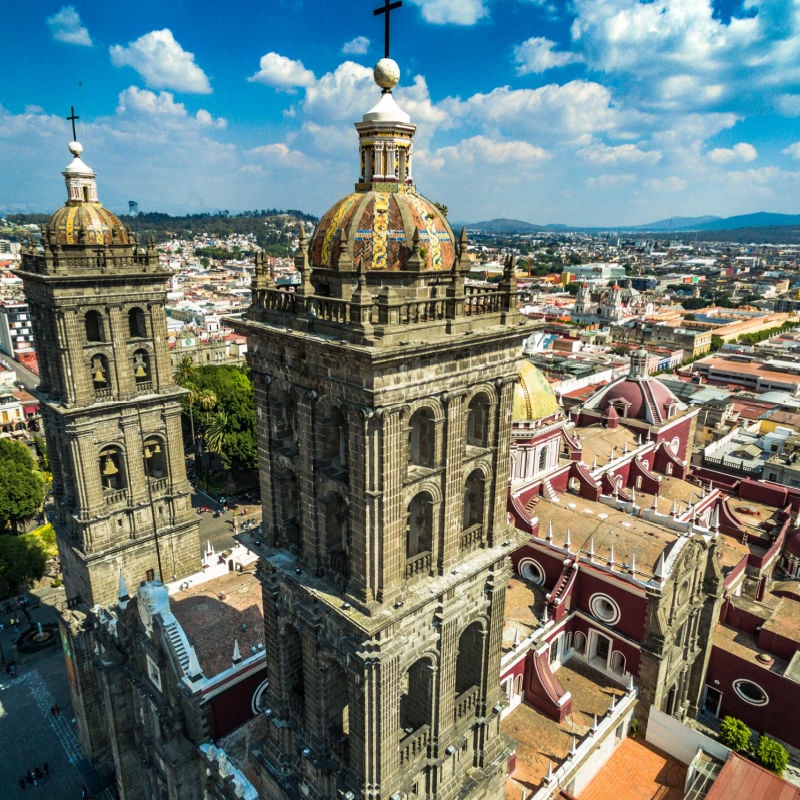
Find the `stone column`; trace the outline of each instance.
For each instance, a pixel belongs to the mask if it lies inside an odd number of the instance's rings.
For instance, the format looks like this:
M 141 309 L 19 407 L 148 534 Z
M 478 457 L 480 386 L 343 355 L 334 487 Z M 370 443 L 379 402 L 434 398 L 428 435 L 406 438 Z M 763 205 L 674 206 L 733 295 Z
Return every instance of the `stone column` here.
M 444 392 L 441 398 L 445 411 L 444 442 L 444 518 L 443 543 L 441 557 L 441 571 L 445 571 L 460 558 L 460 542 L 463 518 L 463 482 L 462 471 L 464 451 L 464 417 L 463 413 L 464 391 L 450 393 Z
M 322 567 L 320 539 L 315 488 L 314 447 L 316 439 L 315 411 L 314 407 L 318 395 L 314 390 L 297 387 L 296 391 L 297 403 L 297 434 L 298 442 L 297 477 L 299 492 L 300 520 L 303 549 L 303 558 L 314 573 Z

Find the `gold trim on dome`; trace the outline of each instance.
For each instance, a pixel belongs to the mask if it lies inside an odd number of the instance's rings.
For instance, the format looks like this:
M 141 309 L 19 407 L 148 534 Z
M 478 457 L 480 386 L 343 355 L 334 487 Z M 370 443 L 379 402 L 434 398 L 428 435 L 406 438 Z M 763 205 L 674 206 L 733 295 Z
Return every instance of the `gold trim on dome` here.
M 321 254 L 321 261 L 324 266 L 330 266 L 331 254 L 333 239 L 339 228 L 342 219 L 350 209 L 355 201 L 361 197 L 357 194 L 351 194 L 346 197 L 340 202 L 339 206 L 330 221 L 323 240 Z
M 372 253 L 372 269 L 386 270 L 387 266 L 388 242 L 388 213 L 390 194 L 386 193 L 376 193 L 373 208 Z
M 408 198 L 411 205 L 413 205 L 425 225 L 425 229 L 427 236 L 428 258 L 428 263 L 433 270 L 441 271 L 443 268 L 441 245 L 439 238 L 440 231 L 437 225 L 437 214 L 432 209 L 430 205 L 422 200 L 417 194 Z

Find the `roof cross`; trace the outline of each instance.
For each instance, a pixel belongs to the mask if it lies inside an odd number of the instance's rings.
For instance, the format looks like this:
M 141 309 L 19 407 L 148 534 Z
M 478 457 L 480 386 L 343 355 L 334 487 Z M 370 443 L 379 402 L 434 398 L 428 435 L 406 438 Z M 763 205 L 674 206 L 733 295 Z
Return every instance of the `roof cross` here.
M 72 127 L 72 131 L 73 141 L 77 140 L 76 134 L 75 121 L 81 118 L 77 115 L 75 115 L 74 108 L 75 107 L 71 106 L 71 115 L 65 118 L 71 121 Z
M 383 14 L 385 15 L 385 37 L 384 58 L 390 58 L 390 12 L 402 6 L 402 0 L 398 0 L 395 2 L 390 2 L 390 0 L 384 0 L 384 6 L 374 10 L 373 13 L 376 16 Z

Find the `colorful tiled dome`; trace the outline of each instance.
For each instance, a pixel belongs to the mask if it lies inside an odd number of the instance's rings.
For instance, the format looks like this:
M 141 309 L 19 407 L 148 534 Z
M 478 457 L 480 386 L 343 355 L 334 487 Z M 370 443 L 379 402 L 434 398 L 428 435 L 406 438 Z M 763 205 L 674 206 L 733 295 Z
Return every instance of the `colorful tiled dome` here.
M 527 360 L 523 360 L 519 366 L 519 381 L 516 385 L 513 402 L 512 422 L 527 422 L 539 420 L 553 415 L 561 409 L 554 390 L 544 375 L 534 364 Z
M 410 189 L 403 187 L 398 191 L 380 191 L 354 192 L 341 199 L 322 217 L 311 240 L 309 257 L 316 268 L 337 269 L 344 241 L 354 268 L 369 270 L 404 270 L 414 250 L 416 231 L 423 271 L 450 270 L 456 255 L 456 244 L 453 232 L 440 210 L 430 201 Z

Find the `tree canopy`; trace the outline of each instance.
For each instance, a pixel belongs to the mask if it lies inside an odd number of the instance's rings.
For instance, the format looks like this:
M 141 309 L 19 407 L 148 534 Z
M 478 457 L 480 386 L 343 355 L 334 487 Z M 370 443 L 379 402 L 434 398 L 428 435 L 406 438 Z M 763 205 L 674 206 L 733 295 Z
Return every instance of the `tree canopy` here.
M 789 755 L 786 749 L 778 742 L 765 735 L 761 735 L 754 755 L 758 763 L 765 768 L 779 775 L 781 775 L 788 765 L 789 759 Z
M 719 733 L 719 739 L 723 744 L 740 753 L 746 754 L 750 751 L 751 732 L 750 728 L 742 721 L 737 718 L 730 716 L 724 716 L 720 724 Z
M 7 531 L 10 527 L 10 532 L 16 535 L 20 524 L 32 518 L 41 508 L 44 498 L 44 485 L 41 477 L 36 471 L 36 463 L 29 449 L 24 444 L 3 438 L 0 442 L 0 531 Z
M 29 587 L 33 581 L 37 580 L 43 575 L 47 560 L 47 554 L 34 534 L 22 536 L 0 536 L 0 596 L 6 596 L 16 593 Z
M 191 384 L 197 392 L 199 400 L 190 408 L 196 424 L 208 430 L 212 437 L 214 449 L 219 455 L 226 470 L 251 470 L 257 468 L 256 425 L 254 392 L 247 368 L 231 365 L 204 365 L 196 368 L 191 379 Z

